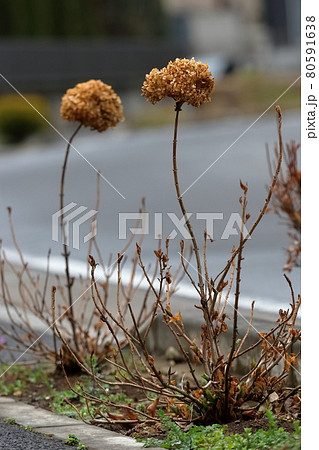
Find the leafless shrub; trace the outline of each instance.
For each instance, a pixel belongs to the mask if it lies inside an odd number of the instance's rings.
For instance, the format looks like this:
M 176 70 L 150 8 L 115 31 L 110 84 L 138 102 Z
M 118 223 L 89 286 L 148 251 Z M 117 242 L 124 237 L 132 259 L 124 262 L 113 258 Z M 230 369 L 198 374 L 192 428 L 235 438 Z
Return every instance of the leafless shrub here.
M 98 363 L 102 362 L 112 347 L 113 336 L 107 328 L 103 326 L 98 310 L 92 307 L 91 294 L 90 265 L 88 275 L 72 281 L 77 290 L 77 297 L 71 301 L 74 307 L 71 312 L 69 306 L 68 285 L 65 286 L 65 277 L 50 274 L 50 251 L 47 258 L 47 266 L 42 277 L 31 270 L 25 259 L 17 241 L 13 225 L 11 208 L 8 208 L 11 232 L 14 244 L 20 260 L 18 264 L 12 264 L 1 247 L 0 252 L 0 278 L 1 288 L 0 297 L 6 311 L 11 326 L 0 326 L 0 331 L 10 343 L 2 343 L 0 349 L 11 353 L 11 359 L 15 360 L 27 351 L 37 359 L 45 359 L 53 362 L 60 368 L 60 348 L 62 343 L 55 330 L 52 322 L 56 321 L 67 345 L 64 349 L 64 357 L 63 364 L 68 372 L 79 368 L 71 353 L 65 350 L 68 346 L 76 355 L 76 359 L 83 363 L 93 353 Z M 136 254 L 130 262 L 130 274 L 128 283 L 124 284 L 119 278 L 116 291 L 117 307 L 113 309 L 114 319 L 120 323 L 127 319 L 129 312 L 129 305 L 133 303 L 138 316 L 137 323 L 140 328 L 154 311 L 149 308 L 151 289 L 146 289 L 137 303 L 135 298 L 143 277 L 138 271 L 138 258 Z M 90 242 L 89 251 L 95 251 L 100 260 L 99 275 L 96 281 L 100 290 L 100 300 L 105 308 L 111 299 L 113 304 L 113 283 L 112 279 L 116 274 L 118 258 L 114 259 L 110 254 L 107 264 L 104 263 L 101 252 L 94 237 Z M 53 283 L 56 287 L 57 306 L 52 317 L 50 287 Z M 126 253 L 132 242 L 131 238 L 126 244 L 121 254 L 121 261 L 122 267 L 127 261 Z M 127 345 L 126 336 L 122 332 L 122 337 L 116 339 L 121 348 Z M 174 279 L 174 290 L 179 281 L 179 274 L 177 270 Z M 113 325 L 113 333 L 118 334 L 120 327 Z M 154 274 L 150 278 L 154 281 L 157 269 L 155 265 Z M 145 207 L 143 199 L 140 213 Z M 142 245 L 142 235 L 138 244 Z M 14 277 L 14 282 L 8 278 Z M 53 339 L 48 339 L 48 334 Z
M 205 231 L 202 251 L 186 211 L 179 185 L 177 157 L 177 141 L 179 114 L 185 101 L 197 107 L 210 99 L 214 84 L 207 66 L 192 61 L 178 59 L 170 65 L 175 75 L 166 77 L 166 71 L 154 69 L 144 85 L 146 96 L 154 103 L 169 95 L 175 100 L 175 118 L 172 159 L 175 190 L 178 202 L 191 238 L 197 276 L 191 276 L 191 258 L 185 252 L 184 241 L 180 243 L 181 276 L 187 276 L 198 299 L 195 308 L 202 313 L 202 324 L 197 337 L 190 336 L 185 328 L 181 311 L 175 309 L 173 296 L 180 276 L 178 268 L 175 274 L 171 268 L 168 238 L 164 247 L 155 250 L 155 264 L 153 269 L 144 265 L 141 239 L 136 245 L 136 252 L 131 263 L 131 277 L 128 285 L 123 285 L 122 276 L 126 248 L 106 265 L 94 239 L 90 244 L 88 259 L 91 276 L 82 280 L 81 295 L 75 300 L 75 280 L 69 272 L 69 249 L 63 244 L 66 284 L 58 277 L 51 291 L 51 307 L 46 300 L 50 275 L 48 254 L 47 270 L 41 285 L 40 279 L 32 275 L 15 238 L 10 209 L 9 218 L 13 239 L 20 257 L 21 271 L 10 263 L 2 250 L 0 263 L 1 295 L 11 323 L 10 330 L 0 329 L 17 344 L 8 350 L 19 351 L 23 349 L 53 360 L 57 367 L 62 367 L 69 383 L 68 375 L 73 368 L 81 369 L 91 377 L 93 389 L 82 388 L 81 396 L 86 400 L 91 423 L 133 425 L 141 423 L 158 421 L 157 408 L 165 408 L 170 417 L 180 423 L 201 423 L 224 422 L 246 416 L 251 416 L 269 405 L 278 412 L 285 407 L 287 400 L 296 391 L 286 388 L 286 379 L 297 364 L 298 353 L 294 353 L 294 345 L 300 338 L 300 331 L 295 328 L 301 300 L 295 296 L 290 280 L 286 277 L 291 293 L 290 309 L 279 311 L 279 318 L 268 333 L 259 333 L 257 342 L 248 344 L 248 338 L 253 327 L 254 305 L 252 301 L 250 319 L 243 337 L 239 335 L 240 291 L 243 254 L 246 242 L 253 233 L 269 208 L 274 193 L 278 211 L 285 214 L 298 232 L 298 203 L 298 172 L 296 168 L 296 145 L 284 154 L 281 131 L 282 121 L 280 106 L 276 106 L 279 142 L 275 162 L 271 165 L 273 174 L 266 199 L 253 223 L 245 234 L 246 226 L 250 217 L 247 211 L 248 186 L 240 181 L 241 195 L 240 199 L 242 224 L 239 242 L 221 271 L 215 276 L 210 275 L 206 256 L 208 235 Z M 170 366 L 165 374 L 160 370 L 158 362 L 149 349 L 148 340 L 157 316 L 161 317 L 184 358 L 188 369 L 180 380 L 176 378 Z M 119 405 L 110 398 L 106 384 L 122 388 L 130 387 L 144 393 L 150 400 L 144 411 L 131 404 Z M 234 374 L 234 363 L 259 348 L 259 356 L 240 378 Z M 31 313 L 53 332 L 53 344 L 49 346 L 31 323 Z M 64 182 L 71 143 L 82 125 L 79 125 L 69 141 L 62 170 L 60 188 L 60 210 L 64 207 Z M 17 305 L 6 278 L 7 267 L 16 277 L 22 311 Z M 136 300 L 140 280 L 146 281 L 148 286 L 139 304 Z M 290 181 L 280 174 L 283 155 L 290 171 Z M 234 302 L 232 316 L 228 315 L 225 307 L 234 288 Z M 231 336 L 228 352 L 223 352 L 221 344 L 227 333 Z M 92 254 L 94 245 L 103 274 L 97 276 L 97 263 Z M 112 275 L 117 277 L 115 293 L 110 294 Z M 296 190 L 296 197 L 285 198 L 292 188 Z M 190 66 L 194 83 L 190 83 L 189 72 L 184 69 Z M 61 219 L 62 237 L 65 233 L 63 213 Z M 83 307 L 78 309 L 73 306 L 78 301 L 83 302 Z M 100 370 L 103 362 L 108 366 L 107 371 Z M 186 82 L 188 89 L 180 89 Z
M 277 322 L 268 333 L 259 333 L 257 343 L 247 345 L 247 339 L 253 325 L 254 301 L 251 307 L 251 315 L 245 335 L 239 340 L 238 323 L 240 297 L 241 265 L 245 243 L 255 230 L 268 208 L 280 172 L 283 150 L 281 131 L 281 109 L 277 106 L 279 142 L 279 150 L 275 169 L 265 202 L 250 228 L 248 235 L 244 235 L 244 227 L 250 217 L 246 210 L 248 187 L 240 181 L 242 193 L 240 200 L 242 212 L 242 226 L 239 243 L 221 272 L 214 278 L 209 275 L 206 256 L 207 232 L 204 236 L 203 252 L 200 252 L 190 221 L 186 219 L 186 225 L 191 235 L 197 270 L 197 279 L 191 276 L 184 253 L 184 244 L 182 240 L 180 253 L 182 266 L 200 301 L 194 306 L 202 312 L 203 319 L 199 342 L 186 332 L 181 311 L 174 310 L 174 301 L 171 297 L 171 270 L 167 239 L 165 249 L 154 251 L 159 267 L 156 283 L 143 263 L 141 246 L 137 245 L 138 263 L 153 295 L 153 311 L 143 331 L 130 303 L 127 305 L 133 326 L 129 328 L 123 319 L 120 305 L 117 319 L 103 303 L 95 277 L 96 261 L 90 256 L 92 286 L 91 293 L 93 301 L 102 321 L 114 338 L 115 347 L 112 354 L 106 356 L 105 360 L 114 370 L 113 379 L 96 372 L 92 365 L 78 363 L 92 378 L 94 386 L 103 393 L 102 397 L 83 388 L 82 395 L 90 405 L 90 423 L 101 424 L 119 423 L 128 425 L 159 420 L 156 411 L 158 407 L 164 408 L 171 418 L 181 423 L 201 423 L 226 422 L 236 418 L 251 416 L 270 405 L 279 412 L 292 391 L 284 385 L 288 375 L 297 364 L 298 355 L 293 352 L 293 344 L 300 339 L 300 332 L 295 328 L 296 320 L 301 300 L 296 300 L 289 278 L 287 281 L 291 291 L 291 309 L 286 311 L 280 310 Z M 157 313 L 173 336 L 189 370 L 180 380 L 176 380 L 171 366 L 164 375 L 158 367 L 158 362 L 148 349 L 147 339 Z M 145 393 L 156 395 L 143 413 L 133 405 L 115 405 L 110 399 L 105 384 L 123 387 L 132 387 Z M 245 373 L 240 379 L 233 374 L 233 366 L 236 360 L 259 347 L 259 358 L 248 367 Z M 183 215 L 186 210 L 180 193 L 176 157 L 178 116 L 181 105 L 177 103 L 173 149 L 173 164 L 176 193 Z M 225 308 L 233 283 L 235 288 L 233 312 L 232 318 L 226 315 Z M 222 354 L 220 342 L 230 329 L 231 343 L 228 354 Z M 118 333 L 114 331 L 115 327 L 125 336 L 128 343 L 128 351 L 124 352 L 118 342 Z M 72 353 L 57 325 L 56 331 L 68 350 Z M 118 258 L 118 281 L 121 277 L 121 254 Z M 114 407 L 122 409 L 120 414 L 114 414 Z M 55 302 L 55 288 L 52 293 L 53 310 Z M 280 369 L 277 375 L 272 374 L 275 368 Z M 91 405 L 95 405 L 94 413 Z
M 285 169 L 280 172 L 274 191 L 272 201 L 270 206 L 274 213 L 282 220 L 289 230 L 288 234 L 291 239 L 291 243 L 287 249 L 287 260 L 283 270 L 291 271 L 293 267 L 300 267 L 301 239 L 301 174 L 298 161 L 298 154 L 301 146 L 293 141 L 288 144 L 283 152 L 283 160 L 285 164 Z M 275 163 L 270 161 L 269 148 L 267 151 L 270 170 Z M 276 158 L 278 154 L 278 149 L 276 146 L 275 151 Z
M 97 363 L 100 363 L 112 348 L 112 342 L 115 335 L 117 345 L 122 349 L 127 343 L 125 332 L 120 338 L 117 335 L 129 315 L 130 304 L 134 301 L 134 308 L 138 313 L 137 326 L 141 327 L 154 312 L 148 308 L 151 289 L 147 289 L 139 303 L 135 299 L 140 284 L 143 278 L 138 273 L 138 258 L 136 254 L 130 262 L 130 272 L 129 283 L 125 285 L 118 279 L 116 298 L 116 307 L 112 314 L 117 325 L 113 325 L 112 332 L 103 326 L 99 311 L 92 307 L 89 268 L 87 277 L 76 279 L 71 275 L 69 259 L 70 249 L 67 244 L 64 216 L 64 193 L 68 160 L 72 143 L 82 126 L 89 125 L 98 131 L 103 131 L 123 119 L 120 99 L 113 92 L 111 97 L 106 97 L 102 92 L 111 88 L 98 81 L 94 81 L 78 86 L 82 95 L 87 96 L 93 101 L 82 108 L 87 98 L 80 104 L 72 103 L 73 96 L 69 92 L 62 100 L 62 106 L 76 108 L 78 113 L 71 120 L 79 120 L 79 124 L 68 141 L 61 173 L 59 194 L 60 204 L 60 223 L 65 273 L 65 278 L 50 275 L 50 251 L 47 260 L 47 266 L 42 279 L 39 275 L 34 275 L 30 269 L 18 244 L 13 225 L 11 208 L 8 208 L 10 229 L 14 245 L 19 257 L 19 267 L 11 263 L 2 249 L 0 255 L 0 272 L 1 292 L 0 297 L 4 305 L 10 324 L 10 328 L 0 325 L 0 330 L 10 343 L 1 343 L 0 349 L 10 352 L 13 359 L 20 358 L 27 352 L 38 358 L 44 358 L 54 362 L 60 368 L 60 345 L 64 347 L 62 364 L 67 372 L 80 369 L 77 360 L 82 363 L 94 353 Z M 127 260 L 126 253 L 132 242 L 132 238 L 127 242 L 120 255 L 113 262 L 111 254 L 107 264 L 104 263 L 102 255 L 95 238 L 89 242 L 89 255 L 94 250 L 98 256 L 101 273 L 97 281 L 101 290 L 100 299 L 105 308 L 108 304 L 112 285 L 111 280 L 116 270 L 118 259 L 123 263 Z M 97 123 L 95 115 L 89 112 L 93 103 L 99 111 L 100 101 L 104 101 L 102 110 L 105 114 Z M 50 294 L 47 289 L 49 284 L 56 286 L 55 303 L 53 312 L 51 307 Z M 97 180 L 96 210 L 99 210 L 100 194 L 100 173 Z M 115 107 L 117 113 L 114 122 L 110 116 Z M 39 330 L 34 324 L 37 319 L 44 331 Z M 59 339 L 56 330 L 63 334 L 63 342 Z M 14 276 L 15 282 L 9 284 L 8 277 Z M 145 203 L 143 198 L 140 213 L 145 210 Z M 174 279 L 174 285 L 178 284 L 178 270 Z M 52 340 L 47 339 L 50 330 L 52 334 Z M 88 115 L 93 122 L 87 124 Z M 143 234 L 138 244 L 142 244 Z M 106 107 L 109 101 L 110 112 Z M 157 269 L 155 265 L 153 279 Z M 100 100 L 97 95 L 101 95 Z M 52 322 L 56 322 L 55 327 Z

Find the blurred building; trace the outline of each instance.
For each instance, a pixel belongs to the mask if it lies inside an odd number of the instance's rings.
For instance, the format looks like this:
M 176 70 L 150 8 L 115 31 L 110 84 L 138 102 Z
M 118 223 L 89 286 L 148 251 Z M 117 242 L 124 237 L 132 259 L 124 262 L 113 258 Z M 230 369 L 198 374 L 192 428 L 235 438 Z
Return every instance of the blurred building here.
M 224 53 L 238 63 L 250 63 L 261 69 L 297 69 L 299 64 L 300 40 L 300 0 L 162 0 L 166 9 L 173 19 L 173 33 L 176 39 L 187 39 L 191 51 L 195 53 Z
M 221 54 L 234 67 L 248 64 L 263 70 L 298 70 L 300 34 L 300 0 L 58 0 L 0 0 L 0 49 L 1 73 L 21 90 L 30 91 L 60 92 L 78 82 L 91 78 L 105 79 L 117 89 L 130 89 L 141 84 L 146 73 L 153 67 L 162 67 L 171 59 L 178 57 L 203 56 L 208 61 L 211 55 Z M 2 80 L 0 87 L 0 92 L 11 91 L 11 87 Z

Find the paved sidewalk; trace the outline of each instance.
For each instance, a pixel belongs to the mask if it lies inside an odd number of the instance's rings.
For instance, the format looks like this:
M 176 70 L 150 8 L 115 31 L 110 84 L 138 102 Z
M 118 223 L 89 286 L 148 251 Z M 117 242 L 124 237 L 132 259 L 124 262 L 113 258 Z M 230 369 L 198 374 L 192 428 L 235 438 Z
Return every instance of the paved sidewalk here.
M 0 450 L 17 450 L 17 449 L 30 450 L 55 449 L 60 450 L 71 447 L 64 444 L 63 441 L 69 437 L 69 434 L 74 434 L 81 442 L 87 446 L 89 450 L 127 450 L 143 447 L 143 444 L 138 442 L 134 439 L 111 431 L 94 426 L 85 424 L 81 421 L 67 417 L 58 415 L 48 411 L 15 400 L 7 397 L 0 397 L 0 418 L 14 418 L 16 423 L 25 427 L 30 426 L 36 433 L 7 424 L 0 419 Z M 52 437 L 45 437 L 42 435 L 48 435 Z

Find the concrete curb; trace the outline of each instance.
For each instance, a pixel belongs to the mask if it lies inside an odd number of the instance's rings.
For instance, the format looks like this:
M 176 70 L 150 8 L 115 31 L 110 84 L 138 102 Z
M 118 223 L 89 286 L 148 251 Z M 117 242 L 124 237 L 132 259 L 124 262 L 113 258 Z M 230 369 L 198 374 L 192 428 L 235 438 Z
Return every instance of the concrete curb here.
M 142 448 L 143 444 L 130 437 L 124 436 L 118 433 L 97 427 L 98 426 L 88 425 L 78 420 L 56 414 L 51 412 L 13 399 L 8 397 L 0 397 L 0 417 L 5 418 L 14 418 L 17 424 L 25 426 L 30 426 L 36 431 L 42 434 L 47 434 L 60 440 L 68 439 L 69 434 L 73 434 L 80 439 L 83 444 L 87 445 L 90 450 L 127 450 L 131 449 Z

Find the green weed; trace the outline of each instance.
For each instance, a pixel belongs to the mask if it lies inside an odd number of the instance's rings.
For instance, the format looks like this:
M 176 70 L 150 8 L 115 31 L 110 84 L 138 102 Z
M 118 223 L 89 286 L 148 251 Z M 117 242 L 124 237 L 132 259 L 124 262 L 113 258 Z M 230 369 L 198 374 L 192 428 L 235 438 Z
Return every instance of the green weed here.
M 4 421 L 5 423 L 10 424 L 16 424 L 16 419 L 14 418 L 5 418 Z
M 68 439 L 64 441 L 66 445 L 75 446 L 77 447 L 77 450 L 85 450 L 89 448 L 85 445 L 86 444 L 81 443 L 80 439 L 73 434 L 69 434 L 69 435 Z
M 201 426 L 194 426 L 188 432 L 184 432 L 176 423 L 170 421 L 161 410 L 159 413 L 163 430 L 167 433 L 163 440 L 151 438 L 145 440 L 139 439 L 139 441 L 144 442 L 144 447 L 156 446 L 169 449 L 179 449 L 183 450 L 204 449 L 226 450 L 231 449 L 252 450 L 299 450 L 301 447 L 301 430 L 298 421 L 294 423 L 295 428 L 293 433 L 289 433 L 278 427 L 274 415 L 269 411 L 266 412 L 269 423 L 269 429 L 265 430 L 261 429 L 254 433 L 249 428 L 245 429 L 245 433 L 241 434 L 227 435 L 227 425 L 223 426 L 216 424 L 207 427 Z

